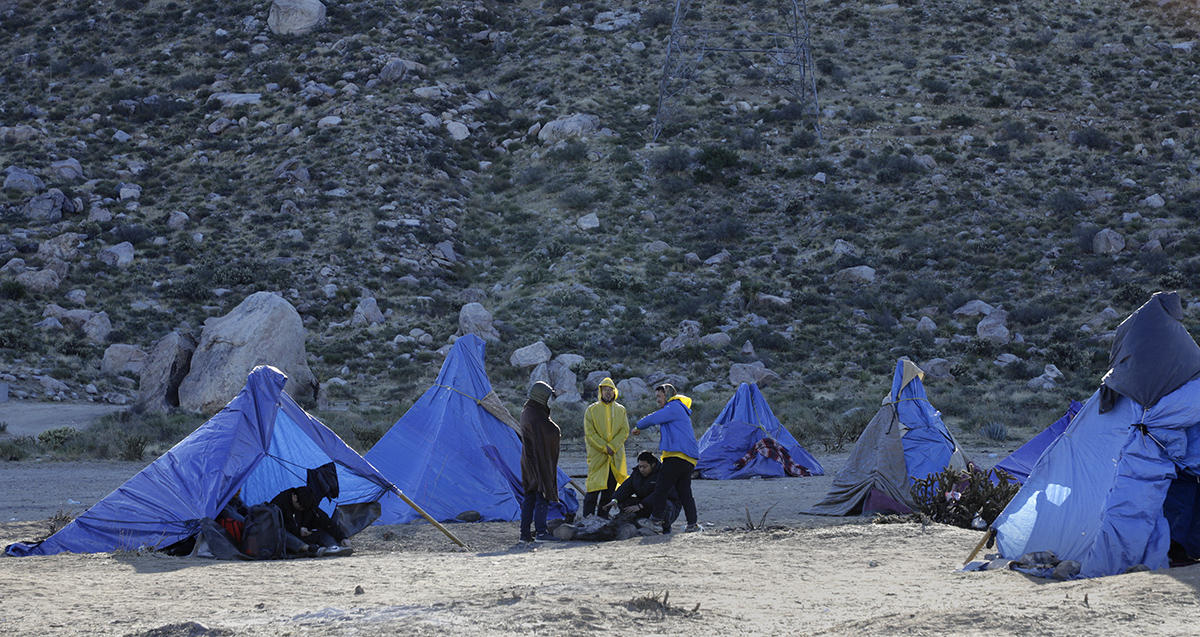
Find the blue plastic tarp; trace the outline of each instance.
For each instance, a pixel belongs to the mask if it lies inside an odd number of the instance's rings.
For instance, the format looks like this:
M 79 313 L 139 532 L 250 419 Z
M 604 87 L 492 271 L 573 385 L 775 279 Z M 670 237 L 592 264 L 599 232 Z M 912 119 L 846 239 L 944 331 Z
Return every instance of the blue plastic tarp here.
M 235 493 L 242 489 L 242 500 L 249 504 L 268 500 L 287 488 L 305 484 L 306 470 L 334 461 L 341 480 L 354 480 L 361 486 L 352 492 L 342 491 L 337 504 L 374 501 L 395 487 L 324 425 L 304 412 L 283 390 L 287 378 L 276 368 L 261 366 L 251 371 L 245 386 L 226 407 L 167 452 L 48 539 L 36 545 L 13 544 L 7 551 L 14 555 L 48 555 L 67 551 L 81 553 L 166 547 L 195 533 L 202 518 L 214 518 Z
M 894 372 L 890 398 L 895 404 L 898 420 L 905 429 L 902 440 L 909 487 L 917 480 L 926 478 L 929 474 L 941 472 L 947 467 L 956 448 L 956 444 L 942 420 L 939 412 L 928 400 L 920 376 L 912 377 L 905 383 L 905 361 L 900 359 Z
M 756 453 L 741 469 L 735 469 L 734 464 L 745 456 L 763 438 L 772 438 L 787 450 L 793 462 L 807 468 L 812 475 L 824 475 L 823 467 L 794 437 L 777 419 L 757 385 L 742 383 L 699 441 L 700 456 L 697 469 L 705 479 L 737 479 L 755 477 L 782 477 L 786 475 L 782 463 Z
M 1110 410 L 1100 414 L 1100 391 L 1090 397 L 1068 427 L 1039 457 L 1026 483 L 995 522 L 999 551 L 1010 560 L 1030 551 L 1052 550 L 1058 558 L 1081 562 L 1080 576 L 1090 577 L 1122 573 L 1139 564 L 1154 569 L 1167 567 L 1172 528 L 1163 508 L 1186 501 L 1188 494 L 1176 492 L 1176 497 L 1168 501 L 1168 492 L 1177 478 L 1193 482 L 1200 473 L 1200 380 L 1192 380 L 1146 407 L 1120 394 Z M 1196 542 L 1189 511 L 1177 510 L 1173 516 L 1184 535 L 1180 543 Z
M 1083 406 L 1078 401 L 1072 400 L 1065 414 L 1004 459 L 995 465 L 995 469 L 1004 471 L 1013 476 L 1018 483 L 1024 484 L 1028 477 L 1033 466 L 1047 447 L 1064 432 L 1071 421 Z M 992 481 L 998 483 L 998 478 L 993 474 Z
M 483 521 L 519 519 L 521 494 L 512 481 L 515 475 L 519 488 L 521 443 L 517 432 L 486 410 L 480 403 L 493 391 L 484 368 L 485 342 L 474 334 L 468 334 L 458 339 L 450 350 L 435 382 L 364 456 L 436 521 L 455 521 L 461 513 L 477 511 Z M 393 494 L 381 499 L 382 514 L 376 524 L 408 523 L 420 517 L 414 510 Z M 578 509 L 577 498 L 567 486 L 570 478 L 559 469 L 560 503 L 550 507 L 550 518 L 561 517 Z

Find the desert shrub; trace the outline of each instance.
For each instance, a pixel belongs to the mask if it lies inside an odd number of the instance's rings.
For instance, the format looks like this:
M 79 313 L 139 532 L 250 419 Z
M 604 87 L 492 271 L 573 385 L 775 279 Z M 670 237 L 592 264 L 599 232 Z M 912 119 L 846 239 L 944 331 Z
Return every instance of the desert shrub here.
M 1043 303 L 1027 303 L 1018 306 L 1009 312 L 1008 318 L 1017 324 L 1024 325 L 1034 325 L 1047 319 L 1055 313 L 1049 306 Z
M 1102 131 L 1090 126 L 1071 133 L 1071 138 L 1074 143 L 1092 150 L 1109 150 L 1113 144 L 1110 138 Z
M 847 117 L 847 121 L 853 124 L 867 124 L 880 121 L 881 117 L 869 108 L 860 106 L 852 109 Z
M 650 8 L 641 14 L 641 27 L 647 29 L 653 29 L 660 26 L 672 24 L 674 13 L 670 7 L 664 6 Z
M 121 437 L 119 443 L 118 456 L 121 460 L 130 461 L 138 461 L 142 460 L 146 448 L 150 441 L 148 437 L 140 435 L 132 434 Z
M 1072 213 L 1083 209 L 1085 204 L 1083 200 L 1077 193 L 1064 189 L 1060 189 L 1053 192 L 1048 198 L 1047 203 L 1050 209 L 1054 212 L 1060 214 Z
M 973 126 L 977 123 L 975 119 L 967 115 L 960 113 L 945 117 L 941 123 L 943 127 L 951 128 L 950 127 L 964 128 Z
M 37 439 L 40 444 L 51 449 L 58 449 L 74 438 L 79 433 L 76 429 L 69 427 L 61 427 L 45 431 L 38 435 Z
M 559 196 L 559 200 L 561 204 L 570 209 L 583 209 L 588 207 L 596 198 L 596 194 L 592 191 L 586 188 L 578 186 L 573 186 L 563 191 Z
M 36 452 L 38 448 L 38 443 L 32 436 L 22 436 L 12 439 L 4 440 L 0 440 L 0 459 L 8 461 L 17 461 L 22 460 L 30 456 Z
M 153 236 L 153 231 L 141 224 L 137 223 L 119 225 L 114 228 L 112 233 L 116 242 L 128 242 L 136 246 Z
M 558 161 L 569 162 L 577 162 L 586 159 L 588 154 L 589 149 L 586 143 L 575 139 L 571 139 L 564 142 L 561 146 L 557 146 L 546 154 L 549 159 Z
M 1072 235 L 1079 250 L 1086 253 L 1090 253 L 1092 249 L 1092 240 L 1099 231 L 1099 227 L 1095 224 L 1088 222 L 1077 224 L 1072 230 Z
M 1028 131 L 1024 123 L 1017 120 L 1009 120 L 1002 123 L 997 134 L 997 140 L 1002 141 L 1012 141 L 1020 145 L 1024 145 L 1033 141 L 1034 137 L 1032 133 Z
M 927 76 L 920 80 L 920 86 L 925 90 L 931 93 L 938 94 L 944 94 L 950 91 L 951 85 L 946 81 L 938 78 Z
M 1019 490 L 1020 486 L 1007 472 L 992 470 L 985 471 L 973 468 L 964 471 L 948 468 L 941 472 L 916 481 L 910 490 L 919 512 L 936 522 L 966 528 L 983 528 L 991 525 Z M 991 480 L 994 475 L 997 480 L 996 484 Z M 975 519 L 980 518 L 982 526 Z
M 11 300 L 18 300 L 25 297 L 27 290 L 23 284 L 14 280 L 7 280 L 0 284 L 0 299 Z
M 1005 424 L 998 422 L 990 422 L 980 427 L 979 434 L 990 440 L 998 442 L 1004 442 L 1008 440 L 1008 430 Z M 1016 363 L 1008 366 L 1011 367 L 1017 367 Z
M 651 169 L 660 174 L 681 172 L 687 169 L 691 163 L 691 157 L 687 150 L 678 146 L 673 146 L 652 155 L 649 162 Z
M 369 424 L 351 425 L 351 432 L 356 440 L 359 442 L 359 448 L 364 449 L 370 449 L 376 444 L 385 432 L 383 429 Z

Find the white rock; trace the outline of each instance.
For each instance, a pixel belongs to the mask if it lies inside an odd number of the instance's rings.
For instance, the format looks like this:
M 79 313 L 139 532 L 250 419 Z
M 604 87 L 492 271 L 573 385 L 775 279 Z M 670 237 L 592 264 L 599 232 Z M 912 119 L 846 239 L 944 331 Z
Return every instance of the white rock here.
M 373 297 L 365 297 L 360 300 L 354 312 L 351 322 L 352 325 L 367 325 L 378 324 L 384 322 L 384 317 L 378 306 L 377 300 Z
M 749 364 L 735 363 L 730 366 L 729 375 L 730 384 L 736 387 L 743 383 L 754 384 L 761 386 L 767 386 L 770 382 L 780 379 L 779 375 L 765 367 L 764 363 L 759 360 Z
M 341 117 L 334 115 L 329 115 L 319 119 L 316 126 L 320 129 L 335 127 L 341 124 L 343 120 Z
M 589 230 L 593 230 L 600 227 L 600 222 L 596 213 L 589 213 L 582 216 L 576 222 L 578 227 L 582 230 L 588 231 Z
M 915 330 L 920 333 L 934 333 L 938 329 L 936 324 L 929 316 L 922 316 L 920 320 L 918 321 Z
M 985 316 L 979 323 L 976 329 L 976 333 L 979 338 L 997 345 L 1001 345 L 1008 344 L 1011 340 L 1010 333 L 1006 325 L 1007 312 L 999 309 L 993 309 L 993 311 Z
M 493 324 L 493 318 L 490 312 L 481 304 L 477 302 L 464 304 L 460 309 L 458 335 L 475 334 L 488 342 L 495 343 L 501 341 L 500 336 Z
M 107 265 L 120 268 L 126 268 L 133 262 L 134 256 L 134 250 L 133 245 L 129 242 L 123 242 L 114 246 L 109 246 L 100 251 L 98 257 L 101 262 Z
M 278 35 L 300 35 L 308 33 L 324 22 L 326 15 L 326 6 L 318 0 L 273 0 L 269 10 L 267 21 L 268 26 L 272 32 Z
M 835 255 L 841 255 L 858 256 L 859 253 L 858 248 L 851 243 L 840 238 L 835 240 L 832 250 Z
M 205 102 L 218 101 L 222 107 L 228 108 L 245 105 L 256 105 L 261 103 L 261 93 L 242 93 L 218 92 L 209 96 Z
M 969 317 L 981 315 L 986 316 L 994 311 L 993 306 L 979 299 L 975 299 L 966 303 L 954 310 L 952 314 L 957 317 Z
M 731 338 L 726 332 L 715 332 L 702 336 L 699 340 L 700 344 L 707 349 L 723 349 L 727 347 L 731 344 Z
M 875 269 L 866 265 L 862 265 L 841 269 L 833 275 L 834 280 L 850 283 L 860 284 L 873 283 L 875 279 Z
M 464 124 L 457 121 L 449 121 L 444 124 L 446 129 L 451 138 L 457 141 L 461 141 L 470 137 L 470 129 Z
M 539 140 L 544 143 L 554 143 L 566 139 L 587 136 L 597 131 L 599 127 L 599 118 L 591 114 L 576 113 L 566 117 L 554 120 L 543 125 L 537 135 Z
M 1165 204 L 1165 199 L 1160 195 L 1156 193 L 1145 198 L 1141 202 L 1141 204 L 1150 208 L 1162 208 Z
M 190 217 L 185 213 L 181 211 L 172 211 L 169 215 L 167 225 L 171 230 L 179 230 L 185 227 L 190 220 Z
M 146 352 L 133 345 L 114 343 L 105 349 L 101 363 L 101 372 L 110 375 L 118 375 L 128 373 L 136 376 L 140 375 L 146 360 Z
M 620 380 L 616 383 L 618 391 L 620 395 L 620 401 L 628 408 L 651 396 L 651 389 L 645 381 L 639 377 L 633 377 Z
M 542 340 L 518 349 L 514 351 L 510 358 L 510 364 L 517 367 L 533 367 L 550 361 L 551 357 L 551 351 Z
M 1105 228 L 1095 234 L 1092 241 L 1092 249 L 1095 254 L 1116 254 L 1122 251 L 1125 247 L 1125 238 L 1118 232 L 1111 229 Z

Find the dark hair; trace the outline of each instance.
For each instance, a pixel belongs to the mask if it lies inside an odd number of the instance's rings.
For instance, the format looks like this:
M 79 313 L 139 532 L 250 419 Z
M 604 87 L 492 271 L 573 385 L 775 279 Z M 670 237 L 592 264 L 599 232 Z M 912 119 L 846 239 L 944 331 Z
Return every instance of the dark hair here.
M 639 462 L 644 461 L 653 466 L 658 464 L 659 462 L 658 458 L 650 451 L 643 451 L 638 454 L 637 459 Z
M 677 394 L 677 390 L 672 384 L 668 383 L 664 383 L 655 387 L 655 392 L 662 391 L 666 398 L 671 398 Z

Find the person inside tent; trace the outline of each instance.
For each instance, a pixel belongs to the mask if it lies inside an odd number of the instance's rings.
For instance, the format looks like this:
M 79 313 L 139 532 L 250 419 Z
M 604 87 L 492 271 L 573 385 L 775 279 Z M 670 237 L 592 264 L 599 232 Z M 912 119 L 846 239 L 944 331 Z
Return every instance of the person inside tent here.
M 613 498 L 614 489 L 628 477 L 625 442 L 629 434 L 629 426 L 625 407 L 616 401 L 618 391 L 611 378 L 606 377 L 600 383 L 598 389 L 598 401 L 590 405 L 585 412 L 583 428 L 586 444 L 588 472 L 585 486 L 587 490 L 583 506 L 583 517 L 597 513 L 602 517 L 608 518 L 608 507 Z
M 549 504 L 558 501 L 558 483 L 557 468 L 560 448 L 561 428 L 551 420 L 548 403 L 554 392 L 553 387 L 539 380 L 531 388 L 520 418 L 522 450 L 521 461 L 522 485 L 524 492 L 521 511 L 520 541 L 526 543 L 538 540 L 553 540 L 554 536 L 548 531 L 547 518 Z M 536 539 L 531 530 L 531 524 L 536 532 Z
M 309 486 L 302 486 L 285 490 L 272 499 L 271 503 L 281 510 L 286 533 L 285 538 L 289 554 L 313 555 L 318 556 L 348 554 L 351 549 L 345 545 L 346 538 L 337 526 L 324 511 L 319 508 L 319 501 Z
M 647 502 L 654 491 L 660 477 L 661 463 L 651 451 L 642 451 L 637 457 L 636 469 L 616 490 L 614 497 L 622 513 L 631 516 L 635 519 L 648 518 L 652 512 Z M 673 489 L 668 491 L 668 504 L 663 519 L 665 523 L 664 533 L 669 533 L 671 525 L 679 515 L 681 504 L 677 494 Z
M 700 531 L 696 506 L 691 487 L 691 474 L 697 464 L 699 453 L 698 444 L 691 420 L 691 398 L 677 393 L 673 385 L 665 383 L 654 388 L 659 409 L 638 421 L 631 434 L 639 435 L 641 429 L 656 426 L 660 426 L 660 441 L 659 448 L 662 453 L 662 469 L 655 490 L 646 503 L 653 513 L 648 520 L 651 525 L 660 525 L 665 528 L 668 494 L 672 488 L 677 493 L 687 520 L 686 532 Z

